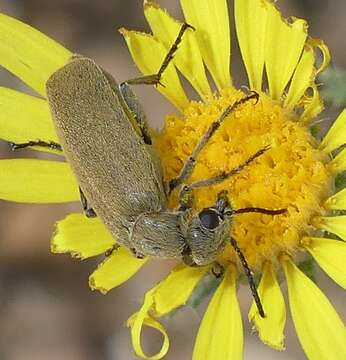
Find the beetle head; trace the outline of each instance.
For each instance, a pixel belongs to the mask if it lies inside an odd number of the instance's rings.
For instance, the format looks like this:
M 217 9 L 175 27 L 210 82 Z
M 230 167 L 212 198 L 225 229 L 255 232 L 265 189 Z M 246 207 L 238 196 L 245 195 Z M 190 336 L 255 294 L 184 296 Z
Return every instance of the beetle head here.
M 195 214 L 192 218 L 188 228 L 185 248 L 183 254 L 183 260 L 186 265 L 206 265 L 211 263 L 215 260 L 225 247 L 226 243 L 230 238 L 230 231 L 233 211 L 230 207 L 225 193 L 221 193 L 215 206 L 213 207 L 206 208 Z

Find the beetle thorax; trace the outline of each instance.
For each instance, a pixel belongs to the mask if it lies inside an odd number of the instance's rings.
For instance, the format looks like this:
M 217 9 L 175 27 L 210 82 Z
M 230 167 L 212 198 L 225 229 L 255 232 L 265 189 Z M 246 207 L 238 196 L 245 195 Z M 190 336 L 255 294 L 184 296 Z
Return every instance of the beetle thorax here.
M 137 217 L 130 231 L 130 246 L 134 249 L 137 254 L 164 258 L 181 258 L 183 250 L 185 245 L 184 226 L 181 213 L 170 210 L 153 213 L 143 213 Z

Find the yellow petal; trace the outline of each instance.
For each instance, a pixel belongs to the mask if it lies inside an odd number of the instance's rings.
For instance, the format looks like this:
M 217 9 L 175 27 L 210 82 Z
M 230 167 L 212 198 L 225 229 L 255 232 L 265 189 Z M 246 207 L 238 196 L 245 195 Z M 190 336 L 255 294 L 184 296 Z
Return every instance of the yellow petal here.
M 193 354 L 193 360 L 214 360 L 216 359 L 231 360 L 243 359 L 243 329 L 241 315 L 236 295 L 236 271 L 233 266 L 229 266 L 222 282 L 216 291 L 211 301 L 203 318 L 198 332 Z
M 276 9 L 274 4 L 268 4 L 268 15 L 266 35 L 266 46 L 265 63 L 269 86 L 270 94 L 274 99 L 280 99 L 286 86 L 291 78 L 301 56 L 302 52 L 307 36 L 307 25 L 305 21 L 301 19 L 293 19 L 292 23 L 288 23 L 288 21 L 282 18 L 280 12 Z
M 320 149 L 326 151 L 326 152 L 330 152 L 336 149 L 342 145 L 346 144 L 346 109 L 344 109 L 340 115 L 338 117 L 333 123 L 333 124 L 324 138 L 320 146 Z
M 322 40 L 309 38 L 306 42 L 304 50 L 301 58 L 294 73 L 285 102 L 285 107 L 292 110 L 295 106 L 300 105 L 305 102 L 305 117 L 307 121 L 314 117 L 323 110 L 322 102 L 318 95 L 318 93 L 315 82 L 317 75 L 324 70 L 329 63 L 330 59 L 329 50 Z M 322 60 L 317 70 L 315 67 L 316 55 L 314 50 L 319 49 L 322 55 Z M 307 98 L 303 102 L 304 94 L 310 86 L 316 92 L 315 97 Z M 311 106 L 307 106 L 309 101 L 311 102 Z
M 301 344 L 309 360 L 335 359 L 341 359 L 345 358 L 346 352 L 346 329 L 344 325 L 333 307 L 328 300 L 316 285 L 302 272 L 298 269 L 289 258 L 283 264 L 288 285 L 289 300 L 291 312 L 295 327 Z
M 337 210 L 346 210 L 346 189 L 344 189 L 342 190 L 328 198 L 324 205 L 324 206 L 326 209 Z
M 332 160 L 331 164 L 334 169 L 337 173 L 339 173 L 346 170 L 346 149 L 344 149 Z
M 242 56 L 248 76 L 250 88 L 260 92 L 262 88 L 262 83 L 264 64 L 266 27 L 267 15 L 266 6 L 263 1 L 255 0 L 235 0 L 235 21 L 238 40 Z
M 54 253 L 63 253 L 70 252 L 75 257 L 82 259 L 98 255 L 105 252 L 115 244 L 115 241 L 98 217 L 93 219 L 85 217 L 85 214 L 69 214 L 66 218 L 61 221 L 57 222 L 55 232 L 51 242 L 51 251 Z
M 79 196 L 78 185 L 69 165 L 64 162 L 51 161 L 31 159 L 14 159 L 12 160 L 0 160 L 0 198 L 4 200 L 19 202 L 38 203 L 61 203 L 66 202 L 79 201 Z
M 259 314 L 256 304 L 253 301 L 249 314 L 249 321 L 254 322 L 254 328 L 258 331 L 261 341 L 277 350 L 284 350 L 284 330 L 286 319 L 286 311 L 284 299 L 271 264 L 265 263 L 263 270 L 263 274 L 258 289 L 259 296 L 266 316 L 263 319 Z
M 331 239 L 323 238 L 308 238 L 306 247 L 307 249 L 325 272 L 337 283 L 346 290 L 346 271 L 345 267 L 346 255 L 346 243 L 341 241 Z
M 120 33 L 123 35 L 133 59 L 137 66 L 144 75 L 149 75 L 157 73 L 167 53 L 166 48 L 161 43 L 154 39 L 154 37 L 147 34 L 133 31 L 129 31 L 125 29 L 119 29 Z M 177 73 L 173 64 L 171 63 L 164 72 L 162 76 L 161 83 L 165 86 L 158 85 L 157 90 L 161 93 L 179 109 L 182 110 L 188 106 L 188 100 L 179 80 Z
M 311 89 L 312 94 L 311 96 L 307 96 L 305 95 L 301 101 L 304 106 L 304 110 L 301 116 L 300 115 L 300 119 L 303 123 L 308 124 L 311 120 L 316 118 L 318 114 L 320 114 L 324 109 L 324 105 L 321 97 L 316 85 L 314 84 L 309 87 L 310 91 Z
M 64 65 L 71 56 L 70 52 L 62 46 L 37 30 L 11 17 L 0 13 L 0 65 L 4 67 L 40 94 L 45 96 L 45 84 L 47 80 L 56 70 Z
M 129 318 L 127 322 L 127 326 L 131 328 L 131 334 L 132 344 L 135 352 L 137 356 L 143 359 L 154 360 L 159 360 L 163 358 L 167 353 L 169 348 L 169 339 L 167 334 L 163 326 L 157 321 L 148 315 L 148 312 L 153 305 L 154 300 L 153 295 L 155 287 L 146 294 L 143 305 L 140 310 Z M 143 352 L 141 344 L 141 332 L 144 325 L 151 327 L 159 331 L 164 337 L 161 349 L 158 353 L 151 356 L 148 356 Z
M 212 92 L 211 91 L 206 75 L 203 62 L 198 45 L 194 31 L 189 28 L 184 34 L 181 42 L 178 47 L 178 49 L 174 56 L 173 61 L 176 66 L 189 81 L 203 99 Z M 164 10 L 154 3 L 145 0 L 144 6 L 144 10 L 146 18 L 156 39 L 158 39 L 164 46 L 167 53 L 176 39 L 182 25 L 182 23 L 175 20 Z
M 294 73 L 288 92 L 287 96 L 285 100 L 284 107 L 291 110 L 298 105 L 304 94 L 308 88 L 313 82 L 316 75 L 316 70 L 314 66 L 315 60 L 314 52 L 312 47 L 307 45 L 304 50 L 301 58 Z
M 45 100 L 3 87 L 0 87 L 0 133 L 1 139 L 11 142 L 18 143 L 23 143 L 32 140 L 38 140 L 59 142 L 53 125 L 49 109 L 48 104 Z M 36 147 L 37 150 L 47 151 L 48 148 Z
M 156 316 L 162 316 L 185 304 L 189 298 L 194 288 L 201 279 L 210 269 L 210 267 L 204 267 L 200 268 L 196 267 L 188 267 L 183 265 L 179 265 L 170 273 L 168 277 L 157 286 L 154 293 L 155 313 Z
M 185 304 L 199 281 L 211 267 L 194 268 L 183 265 L 177 265 L 165 279 L 146 293 L 141 309 L 128 320 L 128 326 L 131 327 L 131 334 L 133 346 L 137 355 L 145 359 L 160 359 L 167 353 L 169 345 L 168 337 L 162 325 L 151 317 L 151 315 L 158 316 L 162 316 Z M 163 334 L 164 340 L 160 352 L 150 357 L 144 354 L 141 345 L 141 332 L 144 325 L 150 326 L 155 328 Z
M 315 219 L 314 220 L 314 225 L 323 230 L 333 233 L 341 238 L 341 239 L 346 240 L 346 215 L 341 215 L 339 216 L 320 217 Z
M 318 75 L 326 69 L 330 62 L 331 56 L 330 57 L 330 52 L 328 48 L 324 42 L 320 39 L 312 38 L 308 38 L 308 43 L 314 48 L 318 48 L 320 51 L 322 55 L 322 60 L 317 70 L 316 71 L 316 76 Z
M 187 23 L 195 27 L 196 31 L 195 33 L 203 59 L 215 82 L 219 90 L 231 86 L 230 67 L 230 56 L 231 52 L 230 29 L 227 0 L 180 0 L 181 4 Z
M 121 247 L 113 251 L 113 252 L 110 256 L 106 258 L 91 275 L 89 279 L 90 287 L 94 290 L 96 289 L 105 294 L 110 290 L 120 285 L 125 282 L 139 271 L 139 270 L 146 262 L 149 258 L 141 259 L 137 259 L 126 247 Z

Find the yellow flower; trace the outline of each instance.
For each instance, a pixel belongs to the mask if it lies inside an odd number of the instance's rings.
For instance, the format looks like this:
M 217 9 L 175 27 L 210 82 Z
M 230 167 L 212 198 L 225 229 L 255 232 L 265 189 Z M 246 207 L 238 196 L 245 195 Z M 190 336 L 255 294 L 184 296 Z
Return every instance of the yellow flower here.
M 242 56 L 249 80 L 249 89 L 260 93 L 258 104 L 249 100 L 228 117 L 200 155 L 195 169 L 189 181 L 205 179 L 233 169 L 268 144 L 271 148 L 243 171 L 223 183 L 195 191 L 195 208 L 200 209 L 214 204 L 218 193 L 226 188 L 234 209 L 246 207 L 285 208 L 288 212 L 277 217 L 260 214 L 244 214 L 235 216 L 232 231 L 249 264 L 261 277 L 258 290 L 266 315 L 261 318 L 255 305 L 250 308 L 249 317 L 263 342 L 278 350 L 284 350 L 285 304 L 276 275 L 283 269 L 288 285 L 289 305 L 299 339 L 308 359 L 340 359 L 346 357 L 346 329 L 331 304 L 319 289 L 295 264 L 298 258 L 310 254 L 327 274 L 342 287 L 346 288 L 346 271 L 344 266 L 346 258 L 346 216 L 339 210 L 346 210 L 346 190 L 335 193 L 334 182 L 336 175 L 346 169 L 346 149 L 336 152 L 346 141 L 346 109 L 339 116 L 321 143 L 310 134 L 310 124 L 323 108 L 315 78 L 329 63 L 329 51 L 322 41 L 308 37 L 306 22 L 300 19 L 284 20 L 270 0 L 235 0 L 235 22 L 231 21 L 231 29 L 235 28 Z M 167 68 L 157 89 L 181 111 L 180 115 L 167 116 L 164 129 L 156 138 L 156 147 L 161 157 L 167 181 L 176 176 L 209 124 L 216 119 L 228 105 L 243 97 L 243 91 L 234 87 L 229 69 L 231 54 L 229 14 L 226 0 L 180 0 L 186 21 L 196 29 L 186 32 L 172 63 Z M 228 246 L 218 259 L 226 269 L 223 279 L 211 300 L 198 332 L 193 355 L 194 360 L 237 359 L 243 358 L 243 332 L 241 316 L 236 295 L 237 280 L 241 271 L 235 252 Z M 188 267 L 180 263 L 165 279 L 146 293 L 142 308 L 128 320 L 135 352 L 141 358 L 160 359 L 168 352 L 169 342 L 167 333 L 157 319 L 185 304 L 198 283 L 211 267 Z M 45 98 L 45 83 L 51 74 L 67 62 L 71 53 L 44 35 L 15 19 L 0 14 L 0 64 L 20 78 Z M 43 160 L 17 159 L 0 161 L 0 197 L 5 200 L 42 203 L 79 201 L 78 187 L 68 163 Z M 30 140 L 57 141 L 47 103 L 44 99 L 27 95 L 5 88 L 0 88 L 0 137 L 8 141 L 22 143 Z M 182 25 L 157 5 L 145 1 L 144 12 L 154 35 L 121 29 L 135 62 L 144 74 L 155 74 Z M 52 252 L 68 252 L 82 259 L 104 253 L 116 243 L 98 219 L 88 219 L 82 214 L 72 214 L 58 224 L 52 243 Z M 107 258 L 90 277 L 90 287 L 106 292 L 130 278 L 149 260 L 135 259 L 126 248 L 120 248 Z M 161 351 L 151 357 L 143 353 L 140 340 L 143 324 L 155 328 L 164 335 Z M 203 101 L 189 101 L 180 82 L 177 70 L 189 81 Z M 318 47 L 324 58 L 318 68 L 315 63 L 315 51 Z M 205 66 L 214 81 L 218 91 L 213 91 L 206 75 Z M 174 193 L 169 204 L 175 207 L 177 200 Z M 35 147 L 39 152 L 47 149 Z

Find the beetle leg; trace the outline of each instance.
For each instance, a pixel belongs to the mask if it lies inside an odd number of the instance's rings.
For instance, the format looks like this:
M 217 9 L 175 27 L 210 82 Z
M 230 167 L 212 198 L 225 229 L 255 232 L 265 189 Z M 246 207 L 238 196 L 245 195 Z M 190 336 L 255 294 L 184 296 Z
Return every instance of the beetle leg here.
M 250 268 L 236 240 L 232 237 L 231 238 L 231 245 L 232 245 L 240 260 L 242 266 L 247 277 L 251 292 L 256 304 L 259 313 L 262 318 L 266 317 L 265 316 L 264 310 L 256 287 L 253 275 L 253 271 Z
M 97 215 L 93 209 L 89 206 L 88 207 L 88 202 L 81 188 L 79 186 L 80 198 L 82 206 L 83 209 L 86 216 L 86 217 L 91 218 L 97 217 Z
M 212 274 L 218 279 L 222 277 L 225 271 L 224 267 L 219 263 L 220 262 L 215 261 L 212 266 L 211 271 Z
M 145 255 L 140 253 L 135 250 L 137 249 L 131 248 L 130 249 L 130 250 L 134 256 L 138 259 L 144 259 L 145 257 Z
M 115 244 L 109 249 L 105 252 L 105 256 L 107 257 L 111 256 L 114 252 L 120 248 L 120 245 L 116 243 L 117 244 Z
M 211 186 L 220 183 L 237 174 L 240 172 L 251 163 L 260 156 L 268 150 L 269 150 L 269 147 L 264 147 L 258 151 L 243 163 L 239 165 L 235 168 L 228 172 L 224 172 L 212 178 L 203 180 L 197 181 L 187 186 L 191 189 L 195 189 L 198 188 Z
M 62 149 L 61 145 L 55 142 L 51 141 L 48 142 L 40 140 L 33 140 L 23 143 L 12 143 L 14 142 L 9 143 L 10 146 L 13 151 L 19 149 L 27 148 L 28 147 L 37 146 L 49 148 L 52 150 L 61 151 L 62 153 Z
M 191 267 L 196 267 L 198 266 L 194 261 L 192 257 L 191 250 L 187 243 L 185 246 L 181 255 L 182 255 L 182 260 L 185 265 Z
M 182 40 L 183 35 L 185 31 L 189 28 L 193 28 L 192 26 L 186 23 L 183 23 L 178 35 L 169 51 L 165 57 L 157 73 L 155 74 L 143 76 L 128 80 L 120 84 L 119 89 L 123 98 L 123 99 L 131 112 L 135 120 L 141 131 L 141 134 L 145 143 L 151 145 L 152 143 L 149 128 L 147 124 L 146 116 L 142 107 L 137 97 L 132 90 L 130 85 L 137 85 L 142 84 L 155 85 L 160 84 L 163 86 L 160 82 L 163 73 L 173 58 L 174 54 L 178 50 L 178 46 Z
M 158 85 L 164 86 L 160 82 L 162 75 L 172 60 L 175 54 L 178 49 L 178 46 L 182 40 L 183 35 L 188 28 L 195 30 L 192 26 L 186 23 L 183 23 L 177 37 L 174 42 L 164 59 L 160 67 L 160 68 L 156 74 L 148 75 L 128 80 L 126 83 L 132 85 L 143 84 L 154 85 Z
M 189 177 L 193 170 L 198 156 L 208 142 L 209 140 L 225 119 L 238 107 L 242 104 L 252 99 L 255 99 L 257 104 L 259 96 L 256 92 L 252 92 L 251 94 L 243 98 L 228 106 L 223 112 L 218 119 L 213 122 L 209 127 L 197 144 L 194 149 L 192 153 L 187 160 L 186 160 L 180 173 L 177 177 L 172 179 L 169 184 L 169 193 L 175 188 L 179 186 Z
M 187 185 L 185 185 L 181 187 L 179 194 L 179 206 L 178 210 L 180 211 L 184 211 L 188 209 L 192 208 L 193 202 L 193 196 L 192 189 Z
M 151 137 L 148 125 L 146 116 L 143 108 L 137 97 L 127 82 L 123 82 L 119 87 L 122 97 L 132 114 L 135 121 L 140 129 L 142 138 L 146 144 L 151 145 L 152 143 Z

